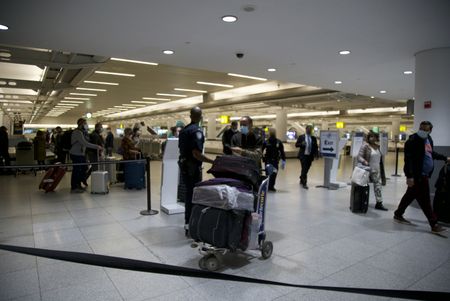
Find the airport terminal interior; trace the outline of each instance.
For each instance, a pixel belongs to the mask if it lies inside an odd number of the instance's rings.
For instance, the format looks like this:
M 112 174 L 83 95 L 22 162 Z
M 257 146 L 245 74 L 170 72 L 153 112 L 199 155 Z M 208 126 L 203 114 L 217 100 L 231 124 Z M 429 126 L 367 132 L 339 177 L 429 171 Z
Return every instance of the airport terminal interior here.
M 2 138 L 0 160 L 0 300 L 402 300 L 406 299 L 429 300 L 418 292 L 450 294 L 450 231 L 433 232 L 418 202 L 414 201 L 403 214 L 412 224 L 399 223 L 392 217 L 408 187 L 404 170 L 406 141 L 417 132 L 422 121 L 432 122 L 433 150 L 450 159 L 450 34 L 450 2 L 444 0 L 352 1 L 311 0 L 291 1 L 187 1 L 179 0 L 126 2 L 81 0 L 72 2 L 40 1 L 24 3 L 5 1 L 0 13 L 0 122 Z M 246 212 L 246 221 L 264 216 L 264 224 L 255 233 L 266 236 L 252 249 L 215 248 L 210 242 L 195 240 L 186 232 L 185 215 L 186 184 L 179 167 L 179 132 L 191 122 L 191 109 L 198 106 L 203 111 L 199 127 L 204 136 L 203 155 L 214 160 L 223 156 L 223 138 L 235 121 L 238 129 L 244 136 L 243 117 L 249 116 L 254 123 L 250 133 L 266 141 L 274 129 L 287 157 L 278 167 L 275 187 L 268 192 L 264 167 L 255 192 L 255 204 L 262 204 L 263 212 Z M 5 250 L 2 245 L 113 256 L 290 284 L 310 285 L 314 288 L 274 285 L 183 276 L 176 272 L 170 275 L 122 269 L 41 257 Z M 57 140 L 77 128 L 80 117 L 86 119 L 91 134 L 101 127 L 100 136 L 112 133 L 113 146 L 100 152 L 102 163 L 81 188 L 74 189 L 71 179 L 75 167 L 67 152 L 58 152 Z M 352 212 L 358 156 L 366 138 L 375 133 L 382 161 L 380 177 L 383 211 L 376 208 L 375 186 L 369 182 L 368 212 Z M 312 163 L 305 183 L 301 175 L 298 144 L 309 128 L 318 141 L 318 156 Z M 442 216 L 450 217 L 449 193 L 434 186 L 448 168 L 444 160 L 434 160 L 434 172 L 429 178 L 430 202 L 442 198 Z M 130 132 L 139 151 L 135 162 L 126 161 L 122 141 Z M 128 187 L 131 165 L 142 167 L 142 185 L 136 189 Z M 368 292 L 342 292 L 322 287 L 391 290 L 386 296 Z M 202 163 L 202 181 L 212 180 L 211 163 Z M 98 191 L 93 179 L 105 173 L 105 189 Z M 46 178 L 49 171 L 62 170 L 61 179 Z M 417 295 L 395 295 L 392 290 L 418 291 Z M 450 220 L 439 219 L 438 225 L 447 230 Z

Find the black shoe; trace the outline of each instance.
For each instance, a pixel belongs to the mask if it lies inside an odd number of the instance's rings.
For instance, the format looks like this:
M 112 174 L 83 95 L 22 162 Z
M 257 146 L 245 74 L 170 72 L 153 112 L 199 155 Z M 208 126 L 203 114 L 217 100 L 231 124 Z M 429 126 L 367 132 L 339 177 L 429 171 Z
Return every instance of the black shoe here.
M 388 211 L 388 209 L 384 207 L 382 203 L 380 202 L 381 203 L 377 203 L 376 202 L 375 209 L 384 211 Z
M 275 192 L 278 191 L 274 188 L 268 188 L 269 191 Z
M 403 219 L 403 216 L 398 216 L 394 214 L 394 221 L 395 221 L 402 224 L 412 225 L 412 224 L 408 219 L 407 221 L 404 217 Z
M 88 185 L 87 181 L 83 181 L 82 184 L 86 187 L 88 187 Z
M 309 189 L 310 188 L 306 185 L 308 184 L 304 184 L 301 186 L 305 189 Z

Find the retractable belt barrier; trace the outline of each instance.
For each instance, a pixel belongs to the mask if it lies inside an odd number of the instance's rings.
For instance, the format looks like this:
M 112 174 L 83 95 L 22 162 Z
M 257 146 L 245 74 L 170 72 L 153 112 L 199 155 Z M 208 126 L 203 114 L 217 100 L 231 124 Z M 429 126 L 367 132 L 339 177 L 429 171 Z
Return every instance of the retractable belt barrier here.
M 450 293 L 446 292 L 403 290 L 381 289 L 346 287 L 340 287 L 309 285 L 293 284 L 253 278 L 205 271 L 189 268 L 132 259 L 117 257 L 84 253 L 24 247 L 0 244 L 0 249 L 25 254 L 59 260 L 109 268 L 178 276 L 182 276 L 242 282 L 260 284 L 274 285 L 299 288 L 329 291 L 369 295 L 394 298 L 435 301 L 450 300 Z
M 38 169 L 39 168 L 58 167 L 81 166 L 95 165 L 112 164 L 137 163 L 146 163 L 146 171 L 147 175 L 146 179 L 147 197 L 147 209 L 140 211 L 140 215 L 153 215 L 158 214 L 158 210 L 151 210 L 151 187 L 150 174 L 151 176 L 150 169 L 150 158 L 148 157 L 144 159 L 131 160 L 109 161 L 101 161 L 82 163 L 60 163 L 54 164 L 32 165 L 20 165 L 0 166 L 0 170 L 7 169 L 5 170 L 23 169 L 34 168 Z

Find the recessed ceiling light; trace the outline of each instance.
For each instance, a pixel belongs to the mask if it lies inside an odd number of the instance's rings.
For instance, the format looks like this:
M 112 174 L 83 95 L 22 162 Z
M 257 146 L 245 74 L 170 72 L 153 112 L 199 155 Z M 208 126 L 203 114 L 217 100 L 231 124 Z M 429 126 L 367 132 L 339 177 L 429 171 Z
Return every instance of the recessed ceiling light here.
M 379 93 L 384 94 L 387 92 L 384 90 L 380 90 Z
M 86 116 L 89 120 L 92 116 L 92 113 L 88 112 L 87 114 L 86 112 Z
M 118 83 L 107 82 L 93 81 L 86 80 L 83 82 L 93 84 L 109 85 L 113 85 L 115 86 L 120 84 Z
M 163 53 L 169 55 L 175 54 L 174 53 L 174 51 L 172 50 L 164 50 Z
M 111 58 L 111 60 L 115 61 L 119 61 L 133 63 L 141 64 L 152 65 L 158 65 L 158 63 L 150 62 L 141 61 L 125 59 L 117 58 Z
M 220 86 L 221 87 L 227 87 L 232 88 L 235 86 L 226 84 L 215 83 L 209 82 L 198 81 L 195 83 L 203 85 Z
M 334 83 L 338 85 L 343 83 L 341 82 L 343 81 L 334 81 Z
M 204 90 L 200 90 L 188 89 L 178 88 L 174 88 L 174 90 L 179 91 L 194 92 L 202 93 L 206 93 L 209 91 Z
M 8 83 L 5 81 L 0 81 L 0 85 L 5 85 Z
M 343 50 L 338 52 L 340 53 L 338 54 L 343 55 L 347 55 L 351 53 L 349 50 Z
M 77 87 L 76 90 L 80 90 L 93 91 L 105 92 L 108 90 L 104 89 L 90 88 Z
M 238 18 L 236 16 L 230 15 L 226 15 L 224 16 L 220 19 L 223 19 L 221 20 L 227 23 L 232 23 L 236 22 Z
M 376 98 L 374 96 L 370 96 L 371 100 L 372 99 Z
M 84 101 L 74 101 L 64 100 L 59 101 L 62 103 L 84 103 Z
M 90 98 L 76 97 L 64 97 L 64 99 L 77 100 L 90 100 Z
M 413 73 L 414 72 L 407 70 L 409 71 L 406 71 L 402 72 L 406 75 L 409 75 Z
M 143 101 L 132 101 L 130 102 L 135 103 L 150 104 L 157 104 L 157 102 Z
M 120 76 L 131 77 L 135 77 L 135 74 L 123 73 L 112 72 L 100 71 L 95 71 L 95 73 L 100 74 L 111 75 Z
M 8 85 L 12 86 L 16 86 L 18 84 L 14 81 L 10 81 L 9 80 Z
M 172 100 L 167 98 L 163 98 L 147 97 L 142 97 L 142 99 L 147 100 L 154 100 L 165 101 L 169 101 Z
M 178 97 L 187 97 L 187 95 L 175 94 L 160 93 L 156 93 L 156 95 L 163 96 L 167 96 L 171 97 L 169 96 Z
M 9 29 L 8 26 L 1 24 L 0 25 L 0 30 L 8 30 Z
M 231 76 L 245 78 L 252 79 L 262 81 L 267 81 L 267 79 L 265 78 L 251 76 L 239 74 L 232 73 L 228 73 L 229 76 Z
M 11 57 L 11 53 L 6 51 L 0 51 L 0 57 L 3 58 L 9 58 Z
M 97 96 L 97 94 L 82 93 L 68 93 L 71 95 L 86 96 Z
M 268 68 L 267 71 L 270 72 L 274 72 L 277 70 L 274 68 Z

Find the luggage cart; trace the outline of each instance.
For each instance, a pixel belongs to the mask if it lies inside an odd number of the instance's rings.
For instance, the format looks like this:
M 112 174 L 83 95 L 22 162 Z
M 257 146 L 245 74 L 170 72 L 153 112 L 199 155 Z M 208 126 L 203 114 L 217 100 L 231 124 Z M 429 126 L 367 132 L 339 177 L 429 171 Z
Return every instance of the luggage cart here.
M 256 209 L 252 214 L 257 214 L 258 220 L 257 228 L 250 227 L 251 233 L 249 233 L 249 237 L 254 237 L 257 241 L 249 242 L 249 247 L 244 250 L 239 249 L 233 250 L 226 248 L 218 248 L 210 244 L 203 242 L 193 242 L 191 245 L 192 248 L 198 248 L 199 253 L 203 256 L 199 261 L 199 266 L 201 270 L 215 271 L 219 269 L 221 265 L 217 255 L 224 255 L 227 253 L 239 252 L 244 254 L 247 250 L 252 251 L 260 251 L 262 259 L 266 259 L 270 258 L 273 252 L 273 243 L 266 240 L 265 223 L 265 214 L 267 195 L 270 175 L 275 171 L 273 165 L 267 165 L 265 170 L 267 178 L 263 180 L 259 187 L 257 196 Z

